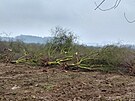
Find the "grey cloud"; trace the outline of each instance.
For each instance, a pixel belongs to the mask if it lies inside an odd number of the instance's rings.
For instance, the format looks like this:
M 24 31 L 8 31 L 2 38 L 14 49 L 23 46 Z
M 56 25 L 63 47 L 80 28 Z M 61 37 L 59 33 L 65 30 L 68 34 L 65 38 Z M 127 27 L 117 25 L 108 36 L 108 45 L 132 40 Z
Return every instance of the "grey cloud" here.
M 54 27 L 58 25 L 68 28 L 69 28 L 79 35 L 81 40 L 86 43 L 100 43 L 106 41 L 116 41 L 123 40 L 133 42 L 135 43 L 133 37 L 135 37 L 134 24 L 128 24 L 125 20 L 123 16 L 124 10 L 128 13 L 129 18 L 130 18 L 135 15 L 133 13 L 134 11 L 133 0 L 129 0 L 129 3 L 127 0 L 122 2 L 120 6 L 117 9 L 105 12 L 101 12 L 100 10 L 95 11 L 94 8 L 95 8 L 94 1 L 100 2 L 102 0 L 79 0 L 81 1 L 75 0 L 0 0 L 0 32 L 4 31 L 7 32 L 12 32 L 15 34 L 12 36 L 19 34 L 25 33 L 26 34 L 43 35 L 43 33 L 49 33 L 46 35 L 50 34 L 49 30 Z M 113 1 L 109 2 L 111 0 L 107 0 L 109 1 L 101 7 L 106 8 L 112 5 Z M 126 9 L 130 9 L 128 10 L 126 11 Z

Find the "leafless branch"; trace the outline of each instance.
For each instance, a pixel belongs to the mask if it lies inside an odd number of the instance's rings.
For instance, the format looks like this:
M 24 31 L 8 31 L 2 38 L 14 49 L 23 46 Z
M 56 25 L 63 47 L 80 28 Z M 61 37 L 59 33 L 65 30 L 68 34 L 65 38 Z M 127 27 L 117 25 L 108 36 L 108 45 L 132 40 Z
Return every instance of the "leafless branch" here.
M 126 13 L 124 13 L 124 17 L 128 23 L 134 23 L 135 21 L 135 20 L 129 20 L 126 15 Z
M 121 1 L 122 0 L 116 0 L 114 5 L 112 7 L 105 9 L 100 8 L 100 6 L 107 0 L 102 0 L 100 4 L 98 4 L 95 2 L 96 7 L 95 10 L 100 9 L 98 10 L 105 11 L 106 11 L 117 8 L 119 5 Z
M 104 0 L 98 5 L 97 6 L 95 9 L 96 10 L 107 0 Z
M 116 9 L 120 4 L 122 1 L 123 0 L 116 0 L 113 6 L 109 8 L 105 9 L 101 8 L 101 6 L 104 2 L 105 3 L 106 0 L 102 0 L 98 5 L 95 1 L 96 8 L 94 9 L 97 10 L 98 9 L 102 11 L 107 11 L 112 9 Z M 128 23 L 135 23 L 135 20 L 129 20 L 124 12 L 124 17 Z
M 121 0 L 117 0 L 115 3 L 115 8 L 117 8 L 121 2 Z

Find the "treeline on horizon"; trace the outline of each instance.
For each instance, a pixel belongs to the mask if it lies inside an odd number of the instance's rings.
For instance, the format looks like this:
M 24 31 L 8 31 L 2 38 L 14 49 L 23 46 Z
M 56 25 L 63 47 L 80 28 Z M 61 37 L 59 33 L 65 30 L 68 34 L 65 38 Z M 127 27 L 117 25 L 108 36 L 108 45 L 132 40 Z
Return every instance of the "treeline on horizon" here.
M 74 34 L 74 33 L 69 30 L 65 29 L 61 27 L 56 27 L 56 28 L 52 30 L 53 37 L 51 41 L 50 39 L 46 44 L 36 44 L 30 43 L 32 44 L 27 44 L 21 41 L 4 41 L 0 40 L 0 62 L 3 63 L 25 64 L 30 65 L 43 66 L 41 67 L 59 68 L 69 70 L 93 71 L 112 72 L 123 74 L 135 75 L 135 51 L 133 47 L 132 46 L 122 45 L 107 45 L 100 47 L 93 46 L 81 45 L 77 43 L 77 38 Z

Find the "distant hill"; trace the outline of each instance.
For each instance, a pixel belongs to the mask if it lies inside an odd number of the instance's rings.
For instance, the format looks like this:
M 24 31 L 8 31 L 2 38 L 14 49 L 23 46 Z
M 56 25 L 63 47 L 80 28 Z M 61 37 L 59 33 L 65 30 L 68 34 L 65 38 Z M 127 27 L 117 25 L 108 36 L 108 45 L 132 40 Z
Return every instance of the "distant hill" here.
M 8 37 L 0 37 L 1 40 L 3 41 L 7 41 L 12 40 L 10 41 L 15 41 L 19 40 L 24 42 L 25 43 L 38 43 L 42 44 L 47 43 L 50 39 L 51 41 L 52 37 L 40 37 L 28 35 L 22 35 L 18 36 L 14 37 L 16 38 Z

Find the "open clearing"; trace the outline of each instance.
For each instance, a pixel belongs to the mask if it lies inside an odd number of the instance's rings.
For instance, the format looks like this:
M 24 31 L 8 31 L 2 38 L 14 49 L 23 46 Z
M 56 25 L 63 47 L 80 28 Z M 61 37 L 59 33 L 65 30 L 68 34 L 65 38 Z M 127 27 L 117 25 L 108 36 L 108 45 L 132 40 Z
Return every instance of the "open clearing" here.
M 8 64 L 8 65 L 0 63 L 0 101 L 117 101 L 135 101 L 135 78 L 134 76 L 122 75 L 112 73 L 92 72 L 67 71 L 60 69 L 52 68 L 46 69 L 48 68 L 29 66 Z

